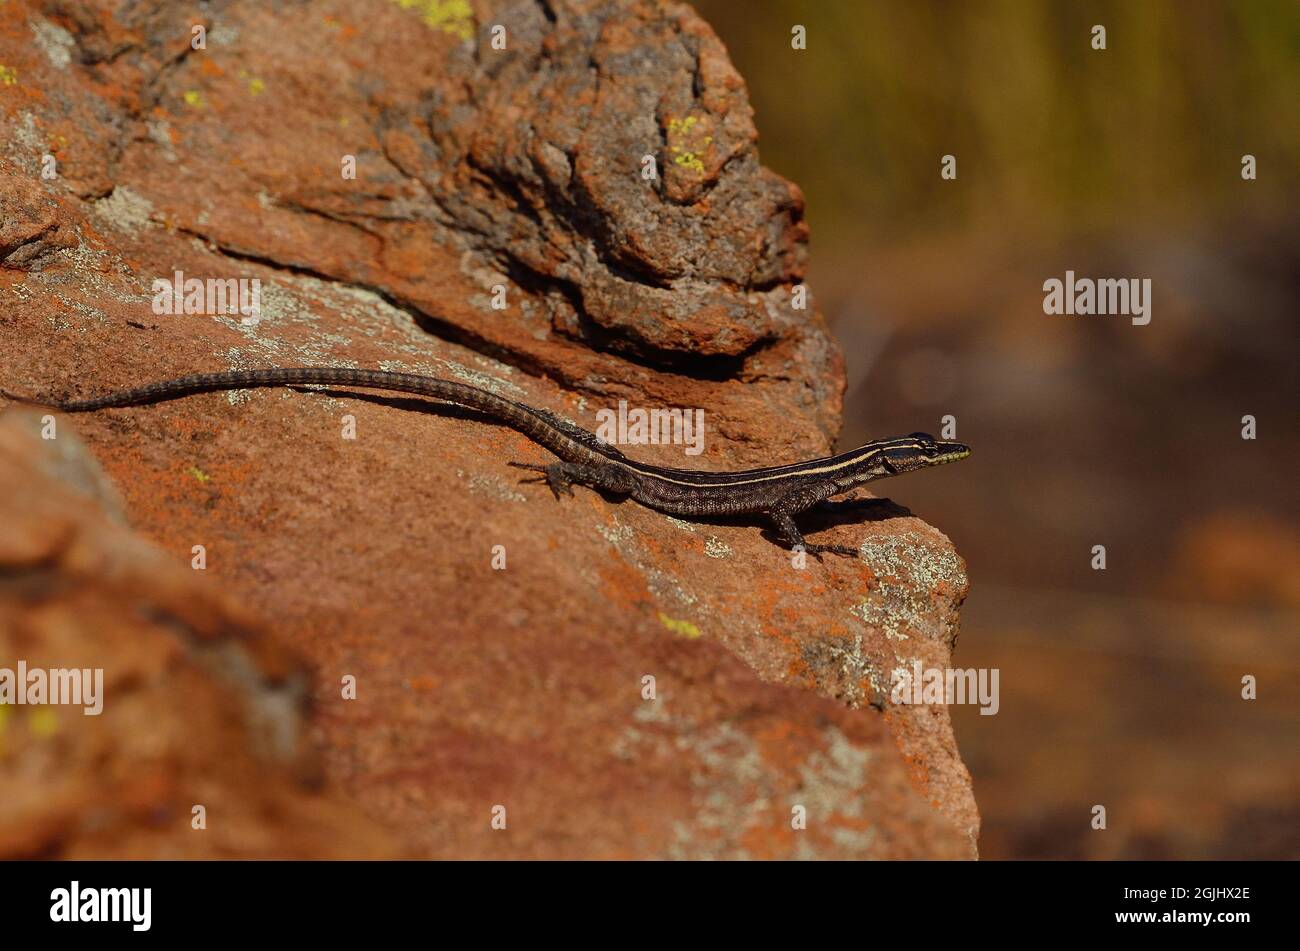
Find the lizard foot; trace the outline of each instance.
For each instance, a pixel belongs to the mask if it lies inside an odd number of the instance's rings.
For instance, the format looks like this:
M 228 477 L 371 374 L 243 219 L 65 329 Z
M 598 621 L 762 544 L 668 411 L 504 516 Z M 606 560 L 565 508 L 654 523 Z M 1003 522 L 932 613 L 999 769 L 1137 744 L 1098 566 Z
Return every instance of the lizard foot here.
M 552 491 L 556 499 L 560 499 L 561 492 L 570 496 L 574 494 L 572 490 L 572 481 L 565 470 L 563 463 L 554 463 L 545 465 L 515 462 L 511 461 L 508 466 L 540 472 L 542 475 L 533 478 L 521 479 L 521 483 L 546 483 Z

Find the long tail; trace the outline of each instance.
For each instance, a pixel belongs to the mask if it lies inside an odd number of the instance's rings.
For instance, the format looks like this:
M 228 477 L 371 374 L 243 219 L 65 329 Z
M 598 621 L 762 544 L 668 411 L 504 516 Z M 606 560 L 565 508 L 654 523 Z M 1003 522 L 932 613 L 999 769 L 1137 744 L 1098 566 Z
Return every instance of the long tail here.
M 198 374 L 152 383 L 131 389 L 116 391 L 89 398 L 51 404 L 65 412 L 76 413 L 162 401 L 199 393 L 235 389 L 315 384 L 353 386 L 411 393 L 451 401 L 489 412 L 497 416 L 519 409 L 521 405 L 476 387 L 438 378 L 398 372 L 347 368 L 320 367 L 316 368 L 271 368 Z
M 400 372 L 329 367 L 309 368 L 270 368 L 190 375 L 73 401 L 42 401 L 13 395 L 0 390 L 0 394 L 20 402 L 48 406 L 70 414 L 157 402 L 205 392 L 235 389 L 316 384 L 359 387 L 416 394 L 476 409 L 513 428 L 571 462 L 590 463 L 598 456 L 607 459 L 623 459 L 622 454 L 612 446 L 604 445 L 596 436 L 545 410 L 531 407 L 470 385 L 439 378 Z

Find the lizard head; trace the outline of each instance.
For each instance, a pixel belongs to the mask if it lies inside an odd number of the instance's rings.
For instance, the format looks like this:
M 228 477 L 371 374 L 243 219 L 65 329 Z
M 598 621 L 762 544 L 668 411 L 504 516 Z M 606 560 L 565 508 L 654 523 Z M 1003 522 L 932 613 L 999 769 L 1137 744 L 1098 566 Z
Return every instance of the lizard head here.
M 910 471 L 915 469 L 946 464 L 964 459 L 972 453 L 967 445 L 958 442 L 937 440 L 928 434 L 918 432 L 899 439 L 900 447 L 897 452 L 904 467 L 899 471 Z
M 907 436 L 873 442 L 857 451 L 863 453 L 861 466 L 852 481 L 856 483 L 871 481 L 934 466 L 943 465 L 964 459 L 971 454 L 970 448 L 962 443 L 937 440 L 927 433 L 914 433 Z

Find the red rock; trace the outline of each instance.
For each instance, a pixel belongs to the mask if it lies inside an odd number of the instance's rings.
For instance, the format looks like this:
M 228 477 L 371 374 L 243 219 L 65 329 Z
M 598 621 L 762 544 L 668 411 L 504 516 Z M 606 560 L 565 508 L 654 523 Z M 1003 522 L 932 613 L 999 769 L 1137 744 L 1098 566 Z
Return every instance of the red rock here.
M 320 757 L 307 735 L 310 675 L 303 661 L 264 635 L 258 625 L 198 573 L 128 533 L 111 515 L 118 507 L 115 493 L 81 443 L 65 427 L 56 440 L 40 440 L 41 419 L 35 412 L 8 412 L 0 418 L 0 667 L 101 669 L 104 677 L 90 716 L 79 705 L 0 705 L 0 858 L 278 857 L 391 857 L 403 854 L 396 839 L 338 796 L 319 793 Z M 191 828 L 195 805 L 206 810 L 206 829 Z
M 783 462 L 827 452 L 838 429 L 844 365 L 819 315 L 789 304 L 805 268 L 807 233 L 799 190 L 760 166 L 744 85 L 712 31 L 683 4 L 561 2 L 500 8 L 509 49 L 490 49 L 492 18 L 428 27 L 417 8 L 371 3 L 337 16 L 278 14 L 258 3 L 232 3 L 209 25 L 207 51 L 188 50 L 189 13 L 169 5 L 0 6 L 0 63 L 17 66 L 18 92 L 0 94 L 8 150 L 0 161 L 0 234 L 19 236 L 0 273 L 0 386 L 22 394 L 81 394 L 197 371 L 322 363 L 402 369 L 469 380 L 595 428 L 599 407 L 704 407 L 705 455 L 684 458 L 679 447 L 631 447 L 636 458 L 711 469 Z M 186 573 L 192 545 L 206 545 L 210 567 L 178 589 L 215 588 L 311 663 L 325 783 L 424 855 L 444 857 L 973 857 L 979 820 L 944 708 L 877 709 L 894 666 L 947 664 L 966 583 L 963 564 L 943 535 L 911 516 L 864 522 L 824 519 L 816 540 L 863 545 L 864 558 L 799 569 L 753 525 L 689 524 L 584 491 L 558 504 L 505 463 L 547 457 L 520 435 L 459 413 L 414 411 L 421 403 L 291 391 L 221 394 L 61 420 L 60 433 L 79 432 L 121 494 L 128 520 Z M 179 269 L 194 277 L 261 279 L 264 314 L 254 328 L 229 317 L 154 315 L 150 283 Z M 101 851 L 164 854 L 171 842 L 135 832 Z M 268 822 L 246 855 L 303 845 Z M 59 179 L 36 177 L 48 143 L 58 143 Z M 80 800 L 49 820 L 52 831 L 81 822 Z M 358 700 L 340 700 L 338 683 L 357 676 Z M 160 680 L 159 717 L 180 688 Z M 792 806 L 808 808 L 808 829 L 791 830 Z M 506 805 L 508 829 L 490 828 L 492 806 Z M 344 155 L 357 156 L 357 179 L 339 176 Z M 357 440 L 340 439 L 345 414 L 356 417 Z M 657 700 L 641 699 L 643 676 L 656 677 Z M 157 800 L 163 781 L 139 787 L 141 802 Z M 505 546 L 507 570 L 492 569 L 493 545 Z M 506 287 L 506 309 L 489 306 L 495 284 Z M 641 177 L 643 156 L 654 156 L 658 179 Z

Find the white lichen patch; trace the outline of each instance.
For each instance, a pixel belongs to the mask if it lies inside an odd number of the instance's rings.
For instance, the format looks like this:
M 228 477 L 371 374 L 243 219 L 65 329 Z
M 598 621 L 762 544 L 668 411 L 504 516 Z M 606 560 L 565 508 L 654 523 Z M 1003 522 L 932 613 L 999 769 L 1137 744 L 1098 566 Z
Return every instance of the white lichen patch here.
M 800 768 L 801 787 L 790 803 L 804 806 L 811 821 L 824 821 L 834 816 L 856 819 L 864 819 L 862 791 L 868 784 L 872 750 L 855 747 L 837 727 L 831 725 L 823 732 L 827 742 L 827 750 L 814 752 Z M 861 829 L 832 827 L 831 838 L 839 848 L 859 853 L 868 853 L 877 841 L 874 827 Z M 813 859 L 818 857 L 810 849 L 806 837 L 798 840 L 800 858 Z
M 610 544 L 616 547 L 620 547 L 634 537 L 634 533 L 630 526 L 622 525 L 615 516 L 613 526 L 598 524 L 595 527 L 596 532 Z
M 651 595 L 661 602 L 673 602 L 681 606 L 694 606 L 698 601 L 698 596 L 686 589 L 677 577 L 654 566 L 635 561 L 636 568 L 642 576 Z
M 646 586 L 647 592 L 658 602 L 678 608 L 695 606 L 698 602 L 698 596 L 686 588 L 676 576 L 642 559 L 640 547 L 635 543 L 636 534 L 630 527 L 622 524 L 618 515 L 613 514 L 614 528 L 598 524 L 595 529 L 604 539 L 617 549 L 620 555 L 638 572 Z
M 151 217 L 154 210 L 150 202 L 145 198 L 126 186 L 117 186 L 109 195 L 92 203 L 90 207 L 93 215 L 110 228 L 133 235 L 146 228 L 154 226 Z
M 55 294 L 56 299 L 66 308 L 88 319 L 103 323 L 108 322 L 108 317 L 106 313 L 81 301 L 70 298 L 62 294 Z
M 75 226 L 78 242 L 76 247 L 58 249 L 57 254 L 68 267 L 53 269 L 46 269 L 32 274 L 29 279 L 36 280 L 49 287 L 66 286 L 82 291 L 98 291 L 116 300 L 137 304 L 140 298 L 117 287 L 115 282 L 109 280 L 104 276 L 112 270 L 124 275 L 132 272 L 117 255 L 101 249 L 93 249 L 86 244 L 80 225 Z
M 965 587 L 966 580 L 961 560 L 952 550 L 927 544 L 917 532 L 909 531 L 900 534 L 869 540 L 860 547 L 860 556 L 876 577 L 876 583 L 870 595 L 849 609 L 850 613 L 883 632 L 887 638 L 897 641 L 906 640 L 918 631 L 934 628 L 939 614 L 933 596 L 942 585 L 952 592 Z
M 871 702 L 873 698 L 881 695 L 883 688 L 882 679 L 877 669 L 864 650 L 862 634 L 854 634 L 851 639 L 841 639 L 818 641 L 804 649 L 804 658 L 821 677 L 831 676 L 837 688 L 836 694 L 846 705 L 857 708 Z M 871 685 L 870 693 L 861 687 L 864 679 Z
M 901 534 L 867 542 L 861 547 L 861 554 L 878 577 L 892 576 L 897 577 L 917 588 L 932 591 L 942 583 L 955 587 L 963 587 L 966 580 L 961 559 L 949 548 L 937 548 L 925 542 L 915 531 L 908 531 Z
M 295 290 L 276 281 L 264 281 L 260 283 L 259 304 L 260 308 L 259 321 L 286 325 L 292 323 L 315 324 L 319 319 L 313 310 Z
M 894 676 L 902 672 L 906 672 L 909 677 L 919 664 L 924 669 L 927 665 L 921 658 L 914 656 L 905 656 L 901 654 L 895 653 L 894 657 L 895 667 L 890 671 L 892 688 Z
M 232 46 L 238 41 L 240 34 L 238 29 L 230 26 L 214 25 L 208 32 L 207 37 L 210 44 L 217 47 L 227 47 Z
M 909 636 L 904 630 L 899 618 L 893 615 L 888 607 L 889 599 L 881 586 L 876 593 L 881 596 L 881 601 L 864 600 L 850 607 L 848 612 L 869 625 L 882 631 L 886 638 L 899 641 L 908 640 Z
M 695 533 L 696 529 L 693 524 L 670 515 L 666 517 L 667 521 L 675 527 L 686 532 Z
M 55 69 L 65 69 L 69 66 L 75 42 L 71 34 L 63 27 L 39 17 L 34 17 L 28 22 L 37 43 Z
M 30 111 L 22 111 L 11 124 L 0 122 L 0 142 L 4 143 L 4 153 L 7 158 L 20 167 L 37 169 L 40 157 L 47 151 L 35 114 Z
M 410 312 L 391 304 L 376 292 L 352 285 L 330 282 L 306 276 L 294 276 L 292 284 L 336 312 L 338 320 L 347 325 L 348 331 L 370 339 L 385 337 L 384 348 L 412 359 L 392 360 L 380 368 L 436 376 L 451 377 L 492 392 L 500 393 L 505 391 L 522 396 L 524 389 L 509 380 L 515 368 L 475 353 L 472 358 L 481 369 L 475 369 L 438 355 L 448 346 L 420 327 Z M 400 340 L 392 340 L 391 333 L 395 331 Z
M 346 335 L 320 330 L 323 319 L 292 283 L 282 284 L 278 280 L 260 282 L 260 309 L 257 321 L 247 321 L 239 314 L 214 314 L 213 319 L 244 337 L 251 347 L 266 357 L 314 366 L 351 367 L 354 361 L 338 356 L 352 344 L 352 338 Z M 305 341 L 290 345 L 283 335 L 286 327 L 300 326 L 307 330 Z
M 65 318 L 61 313 L 46 315 L 46 320 L 53 334 L 58 334 L 73 329 L 73 323 Z
M 464 382 L 482 389 L 499 394 L 501 390 L 506 390 L 518 395 L 524 393 L 523 388 L 512 382 L 499 379 L 496 375 L 474 370 L 456 362 L 444 359 L 443 364 L 450 375 Z
M 25 283 L 15 283 L 8 288 L 0 287 L 0 294 L 7 293 L 12 295 L 22 302 L 27 303 L 31 298 L 31 292 Z
M 709 729 L 684 730 L 678 735 L 676 745 L 680 753 L 693 756 L 701 766 L 692 776 L 694 819 L 692 823 L 678 822 L 674 828 L 674 840 L 667 854 L 674 859 L 704 859 L 749 858 L 748 853 L 739 844 L 746 830 L 766 822 L 771 805 L 771 788 L 778 779 L 766 762 L 753 737 L 729 723 L 721 723 Z
M 789 823 L 792 807 L 801 805 L 807 812 L 810 830 L 830 827 L 823 835 L 799 835 L 794 858 L 821 858 L 818 843 L 829 842 L 860 857 L 870 857 L 877 844 L 875 830 L 851 828 L 869 818 L 864 812 L 873 751 L 855 746 L 834 724 L 823 730 L 822 743 L 797 766 L 797 778 L 789 775 L 783 765 L 769 761 L 754 734 L 730 721 L 706 725 L 691 717 L 670 714 L 663 693 L 654 701 L 640 704 L 633 713 L 633 721 L 612 744 L 611 753 L 623 761 L 645 763 L 655 758 L 691 764 L 691 819 L 676 822 L 664 856 L 676 859 L 744 859 L 752 857 L 744 844 L 751 831 L 771 828 L 774 822 Z M 835 820 L 850 820 L 850 828 L 838 824 Z
M 151 118 L 145 122 L 148 138 L 158 146 L 164 159 L 169 162 L 174 163 L 178 161 L 178 156 L 175 150 L 170 125 L 165 119 L 157 118 Z
M 499 477 L 480 473 L 474 473 L 464 477 L 462 472 L 464 480 L 472 492 L 502 501 L 521 502 L 526 502 L 527 498 Z
M 255 359 L 251 359 L 239 348 L 231 348 L 224 352 L 228 370 L 244 370 L 260 368 L 266 364 Z M 251 390 L 226 390 L 226 397 L 229 404 L 233 405 L 248 402 L 250 398 Z
M 414 373 L 424 375 L 438 376 L 442 368 L 440 363 L 430 360 L 380 360 L 376 363 L 377 368 L 386 372 L 405 373 Z
M 281 354 L 285 349 L 282 342 L 271 336 L 265 336 L 259 332 L 259 324 L 244 324 L 241 315 L 221 314 L 210 315 L 213 321 L 240 334 L 254 347 L 268 354 Z M 185 319 L 185 315 L 163 315 L 161 319 L 168 320 Z M 201 318 L 202 315 L 188 315 L 190 319 Z
M 726 543 L 716 536 L 711 535 L 706 542 L 705 547 L 705 556 L 712 558 L 725 558 L 733 555 L 733 549 Z

